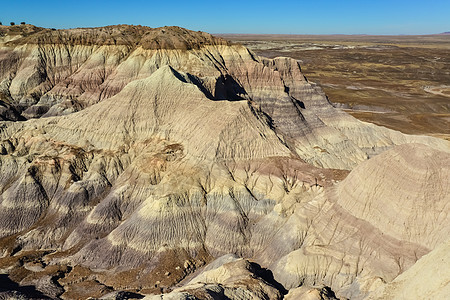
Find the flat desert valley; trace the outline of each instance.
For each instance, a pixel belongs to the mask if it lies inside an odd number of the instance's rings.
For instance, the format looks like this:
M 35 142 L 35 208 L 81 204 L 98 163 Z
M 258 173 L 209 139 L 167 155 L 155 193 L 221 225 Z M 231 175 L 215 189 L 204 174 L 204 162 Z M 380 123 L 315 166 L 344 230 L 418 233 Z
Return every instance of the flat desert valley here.
M 410 134 L 423 134 L 450 139 L 450 34 L 444 34 L 413 36 L 325 35 L 261 35 L 231 34 L 219 36 L 237 43 L 242 43 L 256 54 L 271 58 L 285 56 L 299 60 L 303 72 L 308 80 L 318 83 L 323 89 L 331 102 L 344 109 L 358 119 Z

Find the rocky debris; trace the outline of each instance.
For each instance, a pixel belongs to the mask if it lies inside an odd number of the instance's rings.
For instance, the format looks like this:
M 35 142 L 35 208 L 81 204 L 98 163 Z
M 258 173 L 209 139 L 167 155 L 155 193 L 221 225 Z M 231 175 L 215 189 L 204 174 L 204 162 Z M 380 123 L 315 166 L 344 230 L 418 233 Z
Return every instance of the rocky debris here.
M 64 289 L 57 283 L 54 276 L 44 276 L 35 281 L 29 282 L 34 286 L 35 286 L 37 290 L 48 296 L 53 299 L 56 298 L 64 293 Z
M 0 299 L 5 300 L 23 300 L 34 299 L 28 297 L 24 294 L 20 292 L 16 291 L 3 291 L 5 292 L 0 291 Z
M 241 258 L 237 258 L 230 255 L 226 255 L 217 259 L 211 263 L 199 274 L 183 287 L 175 289 L 171 292 L 166 294 L 145 297 L 144 299 L 283 299 L 283 295 L 287 292 L 279 283 L 275 281 L 270 271 L 262 268 L 258 264 L 250 262 Z
M 144 295 L 164 293 L 166 297 L 211 297 L 222 295 L 233 298 L 252 297 L 282 298 L 285 289 L 304 287 L 314 295 L 333 296 L 317 286 L 329 286 L 339 297 L 362 298 L 411 267 L 420 257 L 434 249 L 448 232 L 448 171 L 449 143 L 435 138 L 411 136 L 358 121 L 332 106 L 318 86 L 310 83 L 303 76 L 297 61 L 286 58 L 269 59 L 257 57 L 242 46 L 228 44 L 209 35 L 172 27 L 153 29 L 141 27 L 115 26 L 98 29 L 42 30 L 0 45 L 0 68 L 1 100 L 32 120 L 0 122 L 0 264 L 18 282 L 28 282 L 48 288 L 48 293 L 66 298 L 102 297 L 116 291 L 128 291 Z M 217 258 L 232 253 L 229 263 L 215 261 L 199 274 L 199 268 Z M 66 268 L 58 278 L 46 277 L 61 271 L 58 266 Z M 265 270 L 259 264 L 273 271 L 273 279 Z M 181 282 L 185 283 L 178 290 L 173 288 Z
M 304 286 L 292 289 L 288 293 L 284 298 L 286 300 L 293 300 L 297 299 L 308 300 L 338 300 L 335 295 L 333 291 L 328 287 L 317 287 L 313 288 Z M 340 299 L 343 300 L 343 298 Z
M 123 291 L 118 291 L 120 292 L 114 291 L 116 292 L 113 292 L 101 297 L 100 299 L 105 300 L 119 300 L 138 299 L 143 299 L 144 297 L 145 296 L 138 293 Z
M 34 286 L 30 285 L 20 285 L 13 281 L 5 274 L 0 274 L 0 299 L 9 300 L 17 300 L 40 299 L 52 299 L 38 290 Z

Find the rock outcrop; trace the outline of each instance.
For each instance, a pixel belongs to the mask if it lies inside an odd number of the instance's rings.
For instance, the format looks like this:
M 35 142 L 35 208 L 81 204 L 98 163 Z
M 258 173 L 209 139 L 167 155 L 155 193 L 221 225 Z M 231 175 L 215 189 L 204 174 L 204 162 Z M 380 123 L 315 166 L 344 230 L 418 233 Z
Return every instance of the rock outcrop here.
M 274 280 L 272 273 L 268 270 L 264 270 L 258 265 L 247 260 L 230 255 L 226 255 L 212 262 L 196 276 L 185 285 L 172 291 L 171 293 L 147 297 L 144 299 L 229 299 L 283 299 L 283 295 L 287 293 L 282 286 Z
M 332 106 L 318 86 L 307 81 L 296 61 L 288 58 L 267 59 L 255 56 L 243 46 L 235 45 L 201 32 L 193 32 L 177 27 L 151 28 L 122 25 L 90 29 L 53 30 L 30 27 L 0 27 L 0 116 L 5 120 L 0 123 L 0 266 L 13 281 L 34 285 L 49 296 L 67 298 L 100 297 L 119 290 L 173 298 L 225 296 L 232 299 L 242 297 L 281 299 L 288 288 L 290 296 L 362 298 L 404 272 L 422 256 L 437 247 L 448 233 L 449 142 L 429 137 L 409 136 L 357 120 Z M 228 253 L 241 258 L 227 264 L 203 266 Z

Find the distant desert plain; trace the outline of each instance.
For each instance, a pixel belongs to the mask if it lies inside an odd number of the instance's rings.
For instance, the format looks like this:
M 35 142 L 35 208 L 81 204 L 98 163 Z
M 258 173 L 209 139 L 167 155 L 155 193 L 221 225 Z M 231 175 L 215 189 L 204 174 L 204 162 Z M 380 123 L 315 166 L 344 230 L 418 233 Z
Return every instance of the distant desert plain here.
M 385 36 L 357 35 L 266 35 L 244 34 L 225 34 L 220 36 L 231 41 L 245 45 L 256 54 L 271 58 L 285 56 L 299 60 L 303 72 L 308 80 L 318 83 L 324 90 L 331 102 L 345 110 L 358 119 L 410 134 L 423 134 L 450 139 L 450 34 Z

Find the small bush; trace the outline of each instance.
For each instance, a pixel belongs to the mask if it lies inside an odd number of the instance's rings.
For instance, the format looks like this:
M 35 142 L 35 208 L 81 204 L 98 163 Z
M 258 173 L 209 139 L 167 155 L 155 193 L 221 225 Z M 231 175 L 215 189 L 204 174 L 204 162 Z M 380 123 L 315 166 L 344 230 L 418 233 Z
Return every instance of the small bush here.
M 15 25 L 15 22 L 10 22 L 11 27 L 12 26 Z
M 21 25 L 25 25 L 26 23 L 25 22 L 21 22 Z

